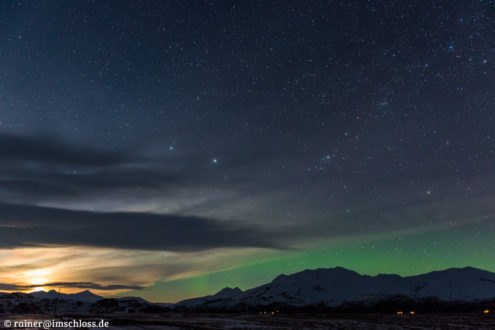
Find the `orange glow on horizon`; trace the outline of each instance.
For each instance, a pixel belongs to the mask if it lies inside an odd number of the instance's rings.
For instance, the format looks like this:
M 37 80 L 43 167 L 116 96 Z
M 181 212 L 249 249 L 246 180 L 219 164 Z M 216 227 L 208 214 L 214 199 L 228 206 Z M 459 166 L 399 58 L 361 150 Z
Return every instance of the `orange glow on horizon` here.
M 41 288 L 46 289 L 41 286 L 41 285 L 47 283 L 49 282 L 49 277 L 48 277 L 51 273 L 51 271 L 47 269 L 33 269 L 35 270 L 30 270 L 25 272 L 24 275 L 24 281 L 29 284 L 32 285 L 40 285 L 39 287 L 36 287 L 30 290 L 29 291 L 29 292 L 40 291 Z

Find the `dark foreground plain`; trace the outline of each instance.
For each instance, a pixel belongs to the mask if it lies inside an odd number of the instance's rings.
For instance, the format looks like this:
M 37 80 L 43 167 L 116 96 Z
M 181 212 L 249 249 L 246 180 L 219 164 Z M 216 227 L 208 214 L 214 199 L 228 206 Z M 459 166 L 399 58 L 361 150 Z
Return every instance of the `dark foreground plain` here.
M 269 313 L 260 315 L 256 314 L 170 313 L 163 313 L 159 314 L 106 314 L 87 316 L 75 315 L 56 318 L 64 320 L 81 319 L 98 321 L 102 319 L 108 320 L 110 325 L 109 329 L 147 330 L 163 329 L 295 329 L 419 329 L 495 329 L 495 316 L 487 315 L 473 313 L 467 314 L 454 313 L 450 314 L 394 315 L 388 314 L 354 314 L 350 313 L 334 314 L 288 314 L 280 313 L 273 315 Z M 45 315 L 15 315 L 13 316 L 1 316 L 0 330 L 4 328 L 4 319 L 15 320 L 38 320 L 51 319 Z M 25 329 L 35 329 L 33 328 L 21 328 Z

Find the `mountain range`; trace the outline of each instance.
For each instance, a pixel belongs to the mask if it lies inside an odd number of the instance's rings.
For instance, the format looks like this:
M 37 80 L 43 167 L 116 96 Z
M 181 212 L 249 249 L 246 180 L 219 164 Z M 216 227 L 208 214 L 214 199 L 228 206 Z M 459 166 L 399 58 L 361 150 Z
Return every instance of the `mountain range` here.
M 0 293 L 0 312 L 7 313 L 37 312 L 50 313 L 56 308 L 59 313 L 122 312 L 130 313 L 134 312 L 187 311 L 256 311 L 266 309 L 283 310 L 372 311 L 390 311 L 398 308 L 431 311 L 466 311 L 495 306 L 495 273 L 470 267 L 462 268 L 453 268 L 441 271 L 436 271 L 420 275 L 403 277 L 392 274 L 380 274 L 376 276 L 361 275 L 345 268 L 338 267 L 323 269 L 307 270 L 290 275 L 279 275 L 269 283 L 244 291 L 238 288 L 225 288 L 213 295 L 180 301 L 176 304 L 161 304 L 151 303 L 141 298 L 132 297 L 120 298 L 104 298 L 85 291 L 75 294 L 59 294 L 54 291 L 25 294 L 21 293 Z

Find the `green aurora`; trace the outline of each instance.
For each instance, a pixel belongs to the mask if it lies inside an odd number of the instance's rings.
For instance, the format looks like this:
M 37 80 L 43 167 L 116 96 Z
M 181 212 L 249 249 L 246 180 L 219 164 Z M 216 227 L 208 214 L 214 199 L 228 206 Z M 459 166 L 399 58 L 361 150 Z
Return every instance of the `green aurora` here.
M 139 295 L 151 301 L 176 302 L 183 299 L 213 294 L 225 287 L 238 287 L 244 290 L 269 282 L 279 274 L 291 274 L 307 269 L 335 267 L 339 266 L 356 271 L 361 274 L 376 275 L 380 273 L 391 273 L 407 276 L 455 267 L 471 266 L 495 272 L 495 265 L 493 257 L 495 253 L 495 235 L 493 222 L 484 221 L 473 224 L 426 233 L 419 233 L 385 239 L 365 240 L 351 244 L 328 245 L 320 244 L 309 249 L 296 251 L 295 250 L 249 256 L 243 265 L 228 268 L 194 277 L 166 282 L 159 281 L 145 290 L 126 292 L 120 295 Z

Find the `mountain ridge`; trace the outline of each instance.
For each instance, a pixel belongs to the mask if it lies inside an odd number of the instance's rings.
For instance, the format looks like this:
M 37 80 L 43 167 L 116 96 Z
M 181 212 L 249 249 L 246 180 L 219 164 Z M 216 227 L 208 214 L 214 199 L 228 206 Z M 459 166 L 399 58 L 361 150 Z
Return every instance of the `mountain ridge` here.
M 236 306 L 244 306 L 253 307 L 258 306 L 279 305 L 297 307 L 303 307 L 317 304 L 332 307 L 337 307 L 341 305 L 358 303 L 367 305 L 379 299 L 383 299 L 387 297 L 404 297 L 417 301 L 428 299 L 436 299 L 447 302 L 458 301 L 470 302 L 491 299 L 495 298 L 495 273 L 471 267 L 453 268 L 416 275 L 403 277 L 395 274 L 362 275 L 354 271 L 340 267 L 305 270 L 290 275 L 280 274 L 270 282 L 223 299 L 214 299 L 215 295 L 190 299 L 179 302 L 175 305 L 180 308 L 197 309 L 219 309 Z
M 270 282 L 244 291 L 237 287 L 233 288 L 227 287 L 211 295 L 183 300 L 175 304 L 159 303 L 151 303 L 140 297 L 105 298 L 94 294 L 88 290 L 71 294 L 59 293 L 54 290 L 29 293 L 0 293 L 0 313 L 19 312 L 30 312 L 51 313 L 56 305 L 61 313 L 121 312 L 132 313 L 137 312 L 190 311 L 247 311 L 274 306 L 281 309 L 301 309 L 312 310 L 316 308 L 326 310 L 382 310 L 387 311 L 398 306 L 414 306 L 425 310 L 443 308 L 443 310 L 478 308 L 482 305 L 495 306 L 495 273 L 469 266 L 461 268 L 453 268 L 405 277 L 395 274 L 364 275 L 342 267 L 307 269 L 290 275 L 280 274 Z

